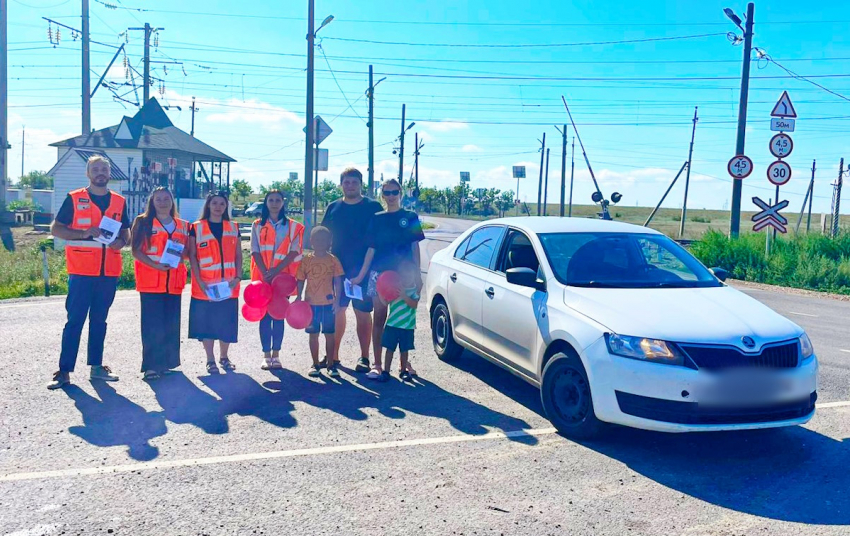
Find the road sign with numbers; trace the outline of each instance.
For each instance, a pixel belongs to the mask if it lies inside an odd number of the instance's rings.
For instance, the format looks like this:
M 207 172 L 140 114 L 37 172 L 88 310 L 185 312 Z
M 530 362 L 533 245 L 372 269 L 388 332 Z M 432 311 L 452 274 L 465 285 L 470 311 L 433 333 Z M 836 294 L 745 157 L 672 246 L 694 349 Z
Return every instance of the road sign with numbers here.
M 738 179 L 744 179 L 752 173 L 753 169 L 753 164 L 751 159 L 744 155 L 737 155 L 728 162 L 727 169 L 731 177 Z
M 788 163 L 781 160 L 777 160 L 770 165 L 767 170 L 767 179 L 773 184 L 777 186 L 781 186 L 785 184 L 790 180 L 792 173 L 791 167 Z
M 784 158 L 789 156 L 793 150 L 793 142 L 790 136 L 784 133 L 780 133 L 773 136 L 770 142 L 769 146 L 771 154 L 777 158 Z

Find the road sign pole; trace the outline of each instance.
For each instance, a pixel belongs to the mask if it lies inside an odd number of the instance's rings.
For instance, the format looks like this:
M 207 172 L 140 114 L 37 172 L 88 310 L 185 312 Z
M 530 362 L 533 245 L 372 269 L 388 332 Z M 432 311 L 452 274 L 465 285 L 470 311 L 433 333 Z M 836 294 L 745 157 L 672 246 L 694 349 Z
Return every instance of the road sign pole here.
M 313 116 L 314 101 L 313 97 L 314 81 L 314 44 L 315 32 L 314 25 L 315 19 L 314 0 L 308 0 L 307 35 L 307 84 L 306 107 L 306 143 L 305 152 L 304 199 L 303 203 L 305 232 L 304 245 L 309 247 L 309 238 L 313 223 L 311 211 L 313 202 L 313 190 L 312 186 L 313 174 L 314 133 Z
M 565 206 L 566 174 L 566 163 L 567 141 L 567 126 L 563 124 L 562 139 L 562 163 L 561 178 L 560 201 L 559 213 L 560 217 L 565 217 Z
M 744 39 L 743 62 L 738 117 L 736 148 L 736 155 L 743 155 L 745 148 L 746 120 L 747 112 L 748 89 L 750 73 L 751 55 L 753 31 L 754 3 L 748 3 Z M 733 179 L 732 203 L 731 208 L 730 235 L 734 238 L 739 237 L 741 211 L 742 181 Z
M 569 199 L 568 216 L 571 217 L 572 215 L 572 208 L 573 190 L 574 180 L 575 158 L 575 135 L 572 142 L 571 163 L 570 188 Z
M 766 251 L 766 256 L 769 256 L 770 252 L 771 240 L 771 235 L 770 231 L 765 233 L 766 241 L 766 245 L 765 243 Z M 770 198 L 768 201 L 768 205 L 772 205 L 772 201 Z
M 541 198 L 543 186 L 543 172 L 544 168 L 545 148 L 545 131 L 543 137 L 541 144 L 541 152 L 540 167 L 538 187 L 537 211 L 537 215 L 540 216 L 542 215 L 541 208 Z
M 520 201 L 519 192 L 520 180 L 518 176 L 517 180 L 516 195 L 516 204 L 515 202 L 516 210 L 516 216 L 519 216 L 519 208 L 520 204 L 519 199 Z
M 548 147 L 546 150 L 545 177 L 544 180 L 543 212 L 543 216 L 547 216 L 548 196 L 548 176 L 549 160 L 550 150 Z

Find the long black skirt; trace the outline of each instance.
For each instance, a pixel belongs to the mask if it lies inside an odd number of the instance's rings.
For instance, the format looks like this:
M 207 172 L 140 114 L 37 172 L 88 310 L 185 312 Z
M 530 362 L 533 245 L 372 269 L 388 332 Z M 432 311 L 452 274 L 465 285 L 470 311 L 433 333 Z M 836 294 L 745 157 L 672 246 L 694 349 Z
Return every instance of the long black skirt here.
M 189 320 L 189 338 L 200 340 L 210 339 L 230 343 L 236 343 L 238 335 L 239 303 L 238 297 L 216 302 L 192 298 L 190 305 Z
M 180 365 L 180 335 L 181 313 L 181 295 L 150 293 L 140 293 L 141 303 L 141 331 L 143 351 L 143 357 L 141 371 L 163 371 L 175 368 Z

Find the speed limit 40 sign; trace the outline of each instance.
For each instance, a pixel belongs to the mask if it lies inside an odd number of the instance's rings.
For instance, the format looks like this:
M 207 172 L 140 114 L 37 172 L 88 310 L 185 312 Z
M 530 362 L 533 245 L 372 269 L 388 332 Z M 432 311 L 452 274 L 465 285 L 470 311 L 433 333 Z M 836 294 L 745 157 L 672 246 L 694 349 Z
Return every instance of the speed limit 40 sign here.
M 767 179 L 773 184 L 777 186 L 781 186 L 785 184 L 790 180 L 792 172 L 790 165 L 786 162 L 778 160 L 771 164 L 767 169 Z
M 728 162 L 727 169 L 731 177 L 738 179 L 744 179 L 752 173 L 753 169 L 753 163 L 751 159 L 744 155 L 737 155 Z

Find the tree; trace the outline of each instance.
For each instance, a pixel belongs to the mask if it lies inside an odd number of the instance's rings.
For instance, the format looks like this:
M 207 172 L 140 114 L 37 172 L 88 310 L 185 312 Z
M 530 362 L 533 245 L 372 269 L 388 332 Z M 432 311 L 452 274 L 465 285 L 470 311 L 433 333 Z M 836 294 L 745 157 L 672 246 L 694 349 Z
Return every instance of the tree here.
M 249 183 L 245 180 L 241 179 L 237 179 L 232 182 L 232 190 L 237 200 L 246 198 L 253 193 L 253 189 Z
M 513 191 L 509 190 L 507 191 L 501 192 L 495 202 L 496 206 L 499 211 L 500 217 L 504 217 L 505 213 L 512 209 L 514 207 L 515 199 L 515 195 Z
M 318 201 L 326 206 L 331 202 L 343 196 L 343 193 L 340 186 L 335 182 L 326 179 L 319 184 L 318 190 L 316 193 Z
M 424 187 L 420 189 L 420 195 L 419 200 L 429 213 L 439 209 L 444 206 L 444 197 L 443 192 L 433 187 Z
M 22 188 L 43 189 L 53 189 L 53 178 L 43 171 L 32 171 L 27 174 L 19 178 L 18 186 Z

